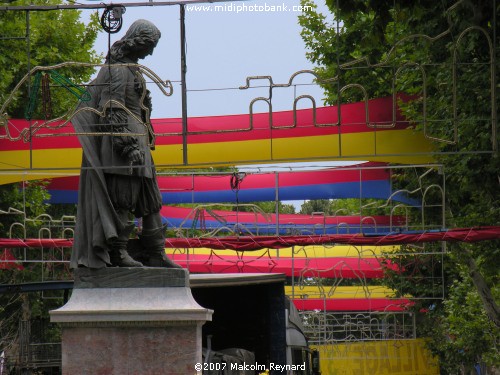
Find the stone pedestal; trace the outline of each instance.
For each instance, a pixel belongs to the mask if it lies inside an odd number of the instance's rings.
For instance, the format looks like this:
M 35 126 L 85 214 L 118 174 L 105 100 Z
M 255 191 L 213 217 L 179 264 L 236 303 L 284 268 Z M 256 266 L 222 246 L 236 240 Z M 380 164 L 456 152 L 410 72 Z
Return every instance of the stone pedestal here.
M 50 312 L 52 322 L 60 323 L 62 330 L 62 370 L 64 375 L 89 375 L 128 374 L 133 375 L 162 374 L 177 375 L 196 374 L 195 364 L 201 362 L 201 327 L 206 321 L 211 320 L 212 311 L 199 306 L 193 298 L 189 286 L 188 271 L 181 269 L 146 268 L 109 268 L 98 270 L 82 269 L 74 270 L 75 283 L 72 295 L 67 304 L 60 308 Z

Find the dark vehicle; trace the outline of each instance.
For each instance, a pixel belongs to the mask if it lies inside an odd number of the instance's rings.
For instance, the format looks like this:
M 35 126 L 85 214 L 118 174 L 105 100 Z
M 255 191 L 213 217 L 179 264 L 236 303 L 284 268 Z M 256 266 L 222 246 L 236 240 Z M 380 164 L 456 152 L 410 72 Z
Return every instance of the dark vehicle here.
M 281 274 L 191 274 L 190 281 L 193 297 L 201 306 L 214 310 L 212 321 L 204 324 L 203 329 L 204 365 L 203 374 L 279 374 L 320 375 L 318 351 L 312 351 L 303 332 L 301 320 L 297 310 L 284 293 L 285 276 Z

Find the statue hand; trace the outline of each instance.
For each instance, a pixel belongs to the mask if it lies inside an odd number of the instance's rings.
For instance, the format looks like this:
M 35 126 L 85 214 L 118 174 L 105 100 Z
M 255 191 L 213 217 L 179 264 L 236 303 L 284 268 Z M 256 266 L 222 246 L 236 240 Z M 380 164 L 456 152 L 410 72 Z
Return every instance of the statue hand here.
M 134 149 L 128 153 L 128 157 L 129 161 L 131 164 L 142 165 L 144 162 L 144 153 L 136 149 Z
M 151 113 L 152 111 L 152 101 L 151 97 L 150 92 L 149 90 L 146 90 L 146 92 L 143 103 L 149 110 Z

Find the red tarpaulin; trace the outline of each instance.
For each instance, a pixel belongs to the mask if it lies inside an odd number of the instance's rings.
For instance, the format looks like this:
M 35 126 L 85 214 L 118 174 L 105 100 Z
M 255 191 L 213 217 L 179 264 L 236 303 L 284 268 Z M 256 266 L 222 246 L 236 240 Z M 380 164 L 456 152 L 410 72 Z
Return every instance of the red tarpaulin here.
M 166 240 L 166 246 L 172 248 L 197 248 L 202 247 L 218 249 L 255 250 L 265 248 L 282 248 L 298 246 L 334 244 L 353 245 L 369 245 L 380 246 L 443 241 L 452 242 L 475 242 L 487 240 L 500 239 L 500 226 L 493 226 L 489 227 L 467 228 L 452 229 L 443 231 L 415 232 L 407 233 L 394 233 L 383 235 L 349 234 L 304 236 L 260 236 L 250 237 L 246 236 L 236 237 L 206 238 L 170 238 Z
M 490 227 L 461 228 L 438 231 L 430 231 L 403 233 L 392 233 L 384 235 L 350 234 L 303 236 L 253 236 L 202 238 L 166 238 L 166 247 L 173 248 L 202 248 L 246 250 L 256 250 L 266 248 L 283 248 L 297 246 L 334 244 L 353 245 L 367 245 L 380 246 L 444 241 L 451 242 L 475 242 L 500 239 L 500 226 L 488 226 Z M 2 238 L 0 242 L 0 247 L 7 248 L 29 248 L 72 247 L 72 240 L 66 239 L 14 239 Z

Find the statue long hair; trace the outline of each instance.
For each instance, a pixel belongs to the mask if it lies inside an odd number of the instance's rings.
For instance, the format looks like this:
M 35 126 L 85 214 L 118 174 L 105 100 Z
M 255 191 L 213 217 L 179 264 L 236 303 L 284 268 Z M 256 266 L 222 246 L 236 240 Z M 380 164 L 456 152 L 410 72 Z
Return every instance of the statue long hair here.
M 116 62 L 127 56 L 139 46 L 150 44 L 155 46 L 161 36 L 159 29 L 151 22 L 140 18 L 133 23 L 122 38 L 114 43 L 111 47 L 106 58 L 106 62 Z

